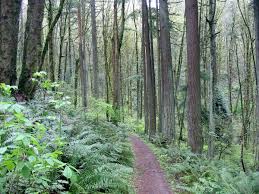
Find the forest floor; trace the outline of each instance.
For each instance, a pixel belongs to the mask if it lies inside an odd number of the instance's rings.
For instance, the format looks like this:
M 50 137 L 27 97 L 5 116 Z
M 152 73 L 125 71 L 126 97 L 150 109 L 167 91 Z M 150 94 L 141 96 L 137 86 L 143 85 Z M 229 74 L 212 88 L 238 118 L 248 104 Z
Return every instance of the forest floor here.
M 131 136 L 130 139 L 132 143 L 135 160 L 134 164 L 135 168 L 135 180 L 134 182 L 136 189 L 137 194 L 172 194 L 172 192 L 166 180 L 165 175 L 161 168 L 159 163 L 154 154 L 142 140 L 135 136 Z

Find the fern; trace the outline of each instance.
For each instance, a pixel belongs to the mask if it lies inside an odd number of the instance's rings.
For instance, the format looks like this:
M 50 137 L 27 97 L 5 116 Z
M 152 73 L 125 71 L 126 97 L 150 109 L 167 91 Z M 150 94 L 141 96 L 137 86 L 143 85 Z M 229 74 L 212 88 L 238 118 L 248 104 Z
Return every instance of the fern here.
M 107 122 L 94 122 L 90 119 L 75 126 L 75 131 L 69 144 L 65 147 L 64 152 L 67 161 L 79 169 L 80 173 L 79 179 L 77 185 L 72 186 L 71 190 L 79 192 L 76 187 L 80 186 L 85 192 L 92 193 L 104 192 L 107 193 L 130 193 L 132 189 L 129 183 L 133 171 L 132 166 L 132 158 L 133 158 L 131 149 L 127 140 L 126 130 L 123 129 Z
M 173 179 L 172 183 L 174 188 L 179 190 L 184 193 L 203 194 L 255 194 L 259 193 L 259 172 L 250 172 L 246 173 L 240 172 L 240 168 L 238 162 L 238 158 L 235 160 L 207 160 L 205 156 L 198 156 L 192 153 L 186 148 L 179 149 L 174 147 L 166 148 L 156 147 L 152 146 L 156 153 L 159 157 L 162 164 L 170 179 Z

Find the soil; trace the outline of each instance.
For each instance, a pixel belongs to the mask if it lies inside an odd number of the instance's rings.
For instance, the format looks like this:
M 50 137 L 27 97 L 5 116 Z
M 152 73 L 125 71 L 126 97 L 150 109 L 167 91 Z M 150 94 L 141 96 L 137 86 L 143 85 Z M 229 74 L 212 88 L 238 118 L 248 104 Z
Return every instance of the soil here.
M 145 143 L 135 136 L 131 136 L 130 139 L 132 143 L 135 159 L 135 180 L 134 182 L 136 189 L 137 194 L 173 194 L 166 180 L 165 175 L 161 168 L 159 163 L 154 154 L 148 147 Z

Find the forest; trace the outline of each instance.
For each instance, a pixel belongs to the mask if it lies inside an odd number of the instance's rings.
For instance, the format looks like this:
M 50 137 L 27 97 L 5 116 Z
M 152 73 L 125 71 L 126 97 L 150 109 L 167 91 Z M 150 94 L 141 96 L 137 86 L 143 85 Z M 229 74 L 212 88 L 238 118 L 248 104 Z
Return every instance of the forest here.
M 192 194 L 259 194 L 259 0 L 0 0 L 0 194 L 171 194 L 175 193 Z

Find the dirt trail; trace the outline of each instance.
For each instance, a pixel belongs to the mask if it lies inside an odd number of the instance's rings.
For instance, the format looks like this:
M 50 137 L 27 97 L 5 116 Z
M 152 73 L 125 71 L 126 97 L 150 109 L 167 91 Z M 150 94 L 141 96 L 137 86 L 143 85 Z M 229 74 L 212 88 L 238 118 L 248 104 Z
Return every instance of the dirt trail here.
M 131 136 L 130 139 L 132 143 L 135 159 L 135 185 L 137 193 L 138 194 L 172 194 L 172 191 L 171 191 L 169 186 L 166 181 L 165 176 L 163 172 L 160 167 L 159 163 L 155 156 L 152 152 L 139 138 L 135 136 Z

